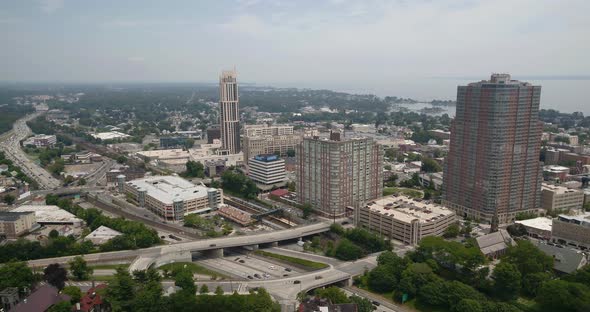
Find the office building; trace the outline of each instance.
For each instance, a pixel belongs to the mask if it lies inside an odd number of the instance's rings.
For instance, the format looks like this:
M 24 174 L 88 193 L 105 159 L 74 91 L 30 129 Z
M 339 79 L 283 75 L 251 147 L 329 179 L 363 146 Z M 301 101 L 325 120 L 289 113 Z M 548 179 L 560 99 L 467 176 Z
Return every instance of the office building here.
M 36 218 L 34 212 L 0 212 L 0 235 L 8 239 L 14 239 L 21 235 L 26 233 L 33 228 L 36 224 Z
M 300 204 L 310 204 L 318 213 L 328 216 L 344 216 L 347 209 L 353 209 L 362 206 L 368 201 L 382 196 L 383 184 L 382 178 L 383 174 L 383 148 L 370 138 L 341 139 L 339 133 L 332 133 L 330 139 L 316 137 L 306 138 L 297 147 L 296 151 L 298 164 L 296 172 L 297 178 L 297 188 L 298 200 Z
M 211 126 L 207 128 L 206 132 L 207 138 L 207 143 L 209 144 L 213 144 L 215 140 L 220 140 L 221 136 L 220 129 L 220 125 L 211 125 Z
M 282 156 L 286 156 L 289 150 L 295 151 L 296 146 L 301 142 L 302 136 L 294 133 L 293 126 L 283 125 L 245 125 L 244 129 L 243 146 L 244 158 L 248 160 L 257 155 L 266 154 L 273 154 L 277 153 Z
M 130 181 L 125 183 L 124 188 L 125 193 L 129 194 L 141 207 L 145 207 L 165 220 L 174 221 L 182 220 L 185 215 L 193 213 L 203 213 L 219 207 L 223 202 L 221 189 L 208 188 L 203 185 L 195 185 L 188 181 L 176 176 L 156 176 L 152 177 Z
M 284 182 L 286 178 L 285 160 L 280 158 L 276 155 L 272 154 L 266 154 L 264 155 L 258 155 L 249 160 L 249 177 L 258 184 L 269 185 L 276 184 Z
M 584 192 L 579 190 L 572 189 L 562 186 L 554 185 L 543 183 L 542 186 L 542 191 L 541 202 L 542 208 L 548 211 L 559 211 L 563 212 L 568 211 L 571 209 L 581 209 L 584 202 Z
M 23 146 L 31 145 L 37 147 L 53 147 L 57 142 L 56 136 L 52 135 L 38 134 L 23 141 Z
M 222 147 L 223 150 L 230 154 L 235 154 L 240 152 L 240 127 L 239 100 L 237 79 L 237 75 L 235 71 L 223 71 L 220 77 L 219 93 L 220 115 L 220 132 Z
M 585 249 L 590 248 L 590 213 L 585 213 L 571 216 L 563 214 L 553 219 L 552 230 L 552 240 L 557 243 L 585 248 Z
M 423 237 L 430 236 L 441 236 L 447 227 L 456 222 L 454 211 L 439 205 L 425 201 L 415 200 L 406 196 L 397 196 L 388 196 L 373 200 L 355 210 L 355 225 L 361 227 L 389 238 L 397 240 L 409 245 L 416 245 Z
M 455 210 L 458 215 L 490 222 L 496 215 L 500 223 L 506 223 L 514 220 L 517 213 L 524 212 L 536 212 L 540 205 L 542 172 L 539 160 L 540 143 L 542 126 L 538 119 L 541 87 L 514 80 L 508 74 L 493 74 L 489 80 L 472 83 L 458 87 L 456 116 L 451 126 L 450 148 L 444 167 L 443 204 Z

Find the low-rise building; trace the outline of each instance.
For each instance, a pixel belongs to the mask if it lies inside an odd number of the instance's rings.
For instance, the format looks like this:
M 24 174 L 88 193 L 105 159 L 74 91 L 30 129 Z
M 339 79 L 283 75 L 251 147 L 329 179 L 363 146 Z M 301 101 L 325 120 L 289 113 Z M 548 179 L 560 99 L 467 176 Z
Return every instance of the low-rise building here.
M 573 216 L 562 214 L 553 219 L 552 228 L 552 240 L 555 242 L 560 244 L 580 247 L 586 249 L 590 248 L 590 213 L 582 213 L 584 214 L 574 215 Z
M 284 182 L 286 178 L 285 161 L 276 155 L 258 155 L 249 160 L 249 177 L 258 184 L 270 185 Z
M 570 274 L 586 265 L 588 262 L 588 255 L 580 250 L 570 248 L 565 246 L 550 244 L 541 241 L 537 241 L 537 247 L 544 253 L 549 256 L 553 258 L 554 270 L 563 273 Z
M 406 196 L 397 196 L 393 195 L 384 197 L 370 201 L 365 205 L 355 209 L 355 225 L 369 230 L 402 242 L 409 245 L 416 245 L 424 236 L 440 236 L 444 233 L 445 229 L 456 221 L 455 213 L 451 210 L 436 204 L 426 201 L 416 200 Z
M 23 141 L 23 146 L 32 145 L 38 147 L 53 147 L 57 142 L 56 136 L 52 135 L 38 134 Z
M 537 218 L 529 219 L 525 220 L 515 221 L 515 223 L 523 225 L 527 231 L 528 235 L 532 237 L 539 238 L 547 240 L 551 239 L 552 229 L 552 224 L 553 222 L 551 218 L 543 217 L 539 217 Z
M 70 296 L 64 294 L 60 294 L 58 290 L 54 287 L 49 285 L 43 285 L 38 288 L 26 298 L 22 299 L 10 312 L 32 312 L 47 311 L 53 306 L 61 302 L 71 300 Z
M 111 239 L 118 236 L 122 235 L 123 234 L 119 232 L 110 228 L 101 225 L 100 227 L 99 227 L 95 230 L 85 237 L 85 239 L 90 241 L 95 245 L 101 245 L 107 242 Z
M 0 236 L 3 236 L 9 239 L 14 239 L 21 235 L 26 233 L 30 231 L 33 227 L 37 225 L 35 215 L 33 212 L 6 212 L 0 211 Z
M 77 312 L 104 312 L 111 311 L 110 304 L 106 303 L 103 299 L 101 294 L 104 294 L 104 290 L 107 288 L 107 284 L 100 284 L 96 286 L 91 288 L 86 292 L 85 296 L 81 298 L 80 302 L 76 304 L 72 311 Z
M 120 166 L 122 167 L 112 169 L 106 173 L 107 185 L 112 185 L 118 183 L 118 175 L 125 175 L 125 180 L 129 181 L 145 177 L 145 170 L 140 168 L 135 168 L 128 166 Z
M 554 185 L 543 183 L 542 185 L 541 204 L 542 208 L 548 211 L 568 211 L 571 209 L 581 209 L 584 202 L 584 194 L 582 191 L 568 188 L 563 186 Z
M 34 212 L 35 214 L 36 222 L 41 225 L 64 225 L 81 226 L 83 223 L 83 221 L 72 214 L 54 205 L 22 205 L 12 210 L 12 212 Z
M 481 236 L 477 237 L 476 240 L 481 252 L 487 257 L 496 259 L 505 254 L 510 246 L 514 246 L 515 242 L 506 230 L 501 229 L 496 232 L 491 233 Z
M 138 179 L 124 183 L 124 192 L 128 194 L 142 207 L 147 208 L 165 220 L 174 221 L 178 221 L 183 219 L 185 215 L 192 213 L 202 213 L 219 207 L 223 202 L 222 189 L 208 188 L 203 185 L 195 185 L 188 181 L 177 176 L 155 176 L 150 178 Z
M 571 170 L 567 167 L 556 165 L 549 165 L 543 167 L 543 173 L 544 177 L 546 180 L 557 181 L 566 181 L 570 171 Z

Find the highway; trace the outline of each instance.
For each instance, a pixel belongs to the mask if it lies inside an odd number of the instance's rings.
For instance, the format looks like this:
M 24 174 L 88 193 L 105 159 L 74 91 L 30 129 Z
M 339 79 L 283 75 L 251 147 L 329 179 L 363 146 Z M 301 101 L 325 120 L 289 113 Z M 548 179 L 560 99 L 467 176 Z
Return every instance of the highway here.
M 13 125 L 13 129 L 0 137 L 0 149 L 5 152 L 7 158 L 13 161 L 15 165 L 19 166 L 25 174 L 37 182 L 40 188 L 45 189 L 53 189 L 61 186 L 61 182 L 55 178 L 48 172 L 30 160 L 20 147 L 20 141 L 24 139 L 31 134 L 31 129 L 27 126 L 26 122 L 35 118 L 41 115 L 41 112 L 37 112 L 26 116 L 16 121 Z

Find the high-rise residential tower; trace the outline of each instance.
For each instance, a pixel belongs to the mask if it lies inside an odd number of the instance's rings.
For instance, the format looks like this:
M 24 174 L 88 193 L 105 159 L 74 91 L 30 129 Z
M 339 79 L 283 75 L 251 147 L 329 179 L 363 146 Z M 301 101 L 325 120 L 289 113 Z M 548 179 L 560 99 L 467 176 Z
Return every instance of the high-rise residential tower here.
M 339 135 L 333 135 L 329 140 L 317 137 L 305 138 L 297 147 L 296 153 L 298 162 L 297 175 L 297 187 L 298 201 L 302 204 L 309 204 L 318 212 L 326 216 L 344 216 L 348 207 L 355 209 L 363 205 L 368 201 L 382 196 L 383 186 L 383 147 L 369 138 L 356 138 L 341 140 Z
M 490 79 L 458 87 L 456 115 L 451 127 L 450 148 L 444 165 L 443 204 L 457 211 L 458 215 L 492 222 L 495 216 L 499 222 L 504 223 L 513 220 L 518 212 L 536 211 L 540 206 L 542 172 L 539 160 L 542 126 L 539 120 L 539 111 L 541 87 L 514 80 L 507 74 L 493 74 Z
M 230 154 L 236 154 L 240 152 L 240 127 L 239 123 L 240 119 L 239 110 L 239 100 L 237 78 L 235 70 L 230 71 L 223 71 L 220 77 L 219 93 L 220 115 L 220 133 L 222 146 L 222 150 Z

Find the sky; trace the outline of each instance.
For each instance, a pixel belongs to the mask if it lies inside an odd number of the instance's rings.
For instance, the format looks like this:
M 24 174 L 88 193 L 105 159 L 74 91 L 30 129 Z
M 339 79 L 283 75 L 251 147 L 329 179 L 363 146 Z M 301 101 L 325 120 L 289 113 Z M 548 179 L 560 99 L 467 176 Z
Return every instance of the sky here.
M 95 82 L 143 81 L 156 82 L 216 82 L 221 70 L 236 67 L 241 81 L 266 85 L 368 87 L 401 80 L 440 77 L 488 77 L 491 72 L 505 72 L 523 76 L 590 76 L 590 0 L 497 0 L 493 1 L 449 0 L 210 0 L 140 0 L 0 0 L 0 81 Z

